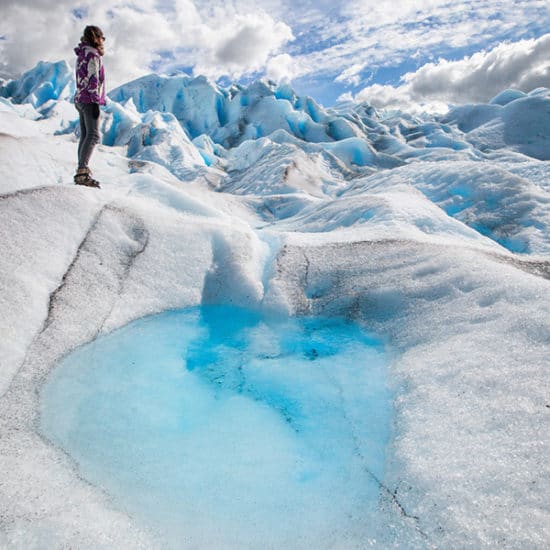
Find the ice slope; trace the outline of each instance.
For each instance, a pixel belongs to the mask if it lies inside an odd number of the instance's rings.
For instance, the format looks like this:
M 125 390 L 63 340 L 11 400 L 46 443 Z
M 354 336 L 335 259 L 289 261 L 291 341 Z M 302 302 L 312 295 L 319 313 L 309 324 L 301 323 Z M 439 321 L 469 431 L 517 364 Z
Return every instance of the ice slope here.
M 278 258 L 278 274 L 264 300 L 287 303 L 294 313 L 352 314 L 389 337 L 396 357 L 392 370 L 401 391 L 396 404 L 394 459 L 388 466 L 387 478 L 408 518 L 414 517 L 419 540 L 401 536 L 402 522 L 397 522 L 396 542 L 401 547 L 505 547 L 545 547 L 550 534 L 544 524 L 549 519 L 542 494 L 549 489 L 549 472 L 542 455 L 548 444 L 547 380 L 548 362 L 548 280 L 525 273 L 530 267 L 465 248 L 421 244 L 415 241 L 380 240 L 325 244 L 311 238 L 296 238 Z
M 202 79 L 151 76 L 113 92 L 103 115 L 103 143 L 94 154 L 91 169 L 104 186 L 100 192 L 71 186 L 76 146 L 75 114 L 67 100 L 67 89 L 50 65 L 42 65 L 0 88 L 0 305 L 0 433 L 1 508 L 4 516 L 0 545 L 15 548 L 51 545 L 85 548 L 155 547 L 147 528 L 113 506 L 107 495 L 80 478 L 76 463 L 37 434 L 38 392 L 46 375 L 69 350 L 147 314 L 198 304 L 227 304 L 292 315 L 341 315 L 358 320 L 385 340 L 392 360 L 389 375 L 396 393 L 394 431 L 380 503 L 388 524 L 388 538 L 373 544 L 407 547 L 546 547 L 550 539 L 547 497 L 550 491 L 548 373 L 550 353 L 549 163 L 544 158 L 548 93 L 545 89 L 525 96 L 506 92 L 486 106 L 457 108 L 442 120 L 376 112 L 366 104 L 344 104 L 329 110 L 296 95 L 290 88 L 261 82 L 246 88 L 220 89 Z M 471 133 L 486 127 L 483 144 Z
M 497 162 L 477 162 L 467 161 L 459 162 L 441 161 L 436 163 L 416 163 L 394 169 L 389 182 L 384 171 L 356 181 L 346 190 L 345 196 L 363 197 L 366 192 L 386 192 L 393 188 L 403 189 L 412 187 L 420 191 L 446 214 L 468 226 L 480 234 L 487 236 L 513 252 L 547 254 L 550 249 L 550 234 L 548 230 L 550 219 L 550 199 L 547 175 L 536 173 L 533 177 L 528 170 L 538 166 L 544 167 L 545 163 L 526 161 L 513 165 Z
M 489 105 L 467 105 L 454 108 L 444 117 L 442 121 L 456 126 L 466 133 L 465 139 L 481 151 L 496 150 L 507 148 L 541 160 L 550 160 L 550 91 L 546 88 L 539 88 L 526 95 L 513 90 L 503 92 L 493 99 Z

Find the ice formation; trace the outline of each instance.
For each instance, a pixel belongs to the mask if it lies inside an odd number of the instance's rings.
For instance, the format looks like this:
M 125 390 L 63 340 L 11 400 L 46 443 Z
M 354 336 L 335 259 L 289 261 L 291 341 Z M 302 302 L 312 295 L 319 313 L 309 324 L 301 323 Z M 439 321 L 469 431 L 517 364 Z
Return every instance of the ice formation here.
M 141 317 L 166 310 L 211 304 L 230 305 L 275 315 L 341 317 L 357 320 L 384 341 L 390 361 L 387 375 L 394 395 L 392 437 L 385 454 L 384 485 L 378 500 L 387 527 L 385 543 L 405 547 L 546 547 L 550 540 L 547 497 L 550 493 L 548 371 L 550 360 L 550 164 L 550 90 L 504 91 L 486 105 L 457 106 L 442 117 L 377 112 L 367 104 L 343 103 L 329 109 L 268 81 L 222 89 L 202 78 L 149 76 L 113 90 L 102 117 L 103 143 L 94 154 L 91 167 L 104 188 L 99 192 L 70 185 L 74 171 L 76 114 L 70 102 L 72 81 L 67 63 L 40 64 L 17 80 L 0 85 L 1 282 L 0 456 L 2 524 L 0 546 L 23 548 L 44 546 L 153 548 L 158 542 L 145 525 L 80 476 L 77 463 L 38 431 L 39 389 L 54 366 L 72 350 Z

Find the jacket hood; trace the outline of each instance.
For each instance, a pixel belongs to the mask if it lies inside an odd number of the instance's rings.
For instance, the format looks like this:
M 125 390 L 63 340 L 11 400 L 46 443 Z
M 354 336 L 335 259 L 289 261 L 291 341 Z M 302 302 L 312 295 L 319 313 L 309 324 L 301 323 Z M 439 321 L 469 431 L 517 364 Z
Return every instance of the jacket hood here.
M 99 54 L 99 53 L 96 48 L 87 44 L 81 42 L 78 46 L 74 48 L 74 51 L 77 56 L 82 56 L 89 51 L 91 51 L 97 55 Z

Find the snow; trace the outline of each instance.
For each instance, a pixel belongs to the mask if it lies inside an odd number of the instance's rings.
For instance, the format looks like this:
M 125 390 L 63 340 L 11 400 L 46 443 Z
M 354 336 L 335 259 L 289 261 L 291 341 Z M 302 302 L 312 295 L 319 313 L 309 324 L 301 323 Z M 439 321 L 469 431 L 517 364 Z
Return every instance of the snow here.
M 84 477 L 77 461 L 39 431 L 40 389 L 62 359 L 84 343 L 98 342 L 134 320 L 164 311 L 212 304 L 244 308 L 262 315 L 340 317 L 354 320 L 385 343 L 388 382 L 393 393 L 391 436 L 387 446 L 379 505 L 386 529 L 384 544 L 405 547 L 546 547 L 550 540 L 547 496 L 550 492 L 548 371 L 550 361 L 549 90 L 539 89 L 524 95 L 506 90 L 487 105 L 457 106 L 441 118 L 416 117 L 403 113 L 379 113 L 367 104 L 345 103 L 328 110 L 282 86 L 267 82 L 222 90 L 204 78 L 149 76 L 113 91 L 102 116 L 103 142 L 92 156 L 92 168 L 102 190 L 73 187 L 77 136 L 76 114 L 69 102 L 72 83 L 64 64 L 43 64 L 0 87 L 0 305 L 0 452 L 2 528 L 0 547 L 154 547 L 161 543 L 143 520 Z M 64 403 L 55 401 L 50 413 L 63 414 Z M 250 417 L 252 433 L 260 429 Z

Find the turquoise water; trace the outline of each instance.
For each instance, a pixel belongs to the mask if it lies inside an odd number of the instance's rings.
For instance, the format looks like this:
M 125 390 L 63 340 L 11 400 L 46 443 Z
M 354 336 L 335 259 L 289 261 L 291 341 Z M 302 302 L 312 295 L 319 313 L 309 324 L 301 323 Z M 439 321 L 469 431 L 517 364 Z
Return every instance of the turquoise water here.
M 378 535 L 379 480 L 384 479 L 384 450 L 388 441 L 391 410 L 383 348 L 356 324 L 334 319 L 268 319 L 250 311 L 224 306 L 210 306 L 163 313 L 135 322 L 74 351 L 53 371 L 42 390 L 41 430 L 50 440 L 70 453 L 84 477 L 107 492 L 118 506 L 154 532 L 166 548 L 205 548 L 362 547 Z

